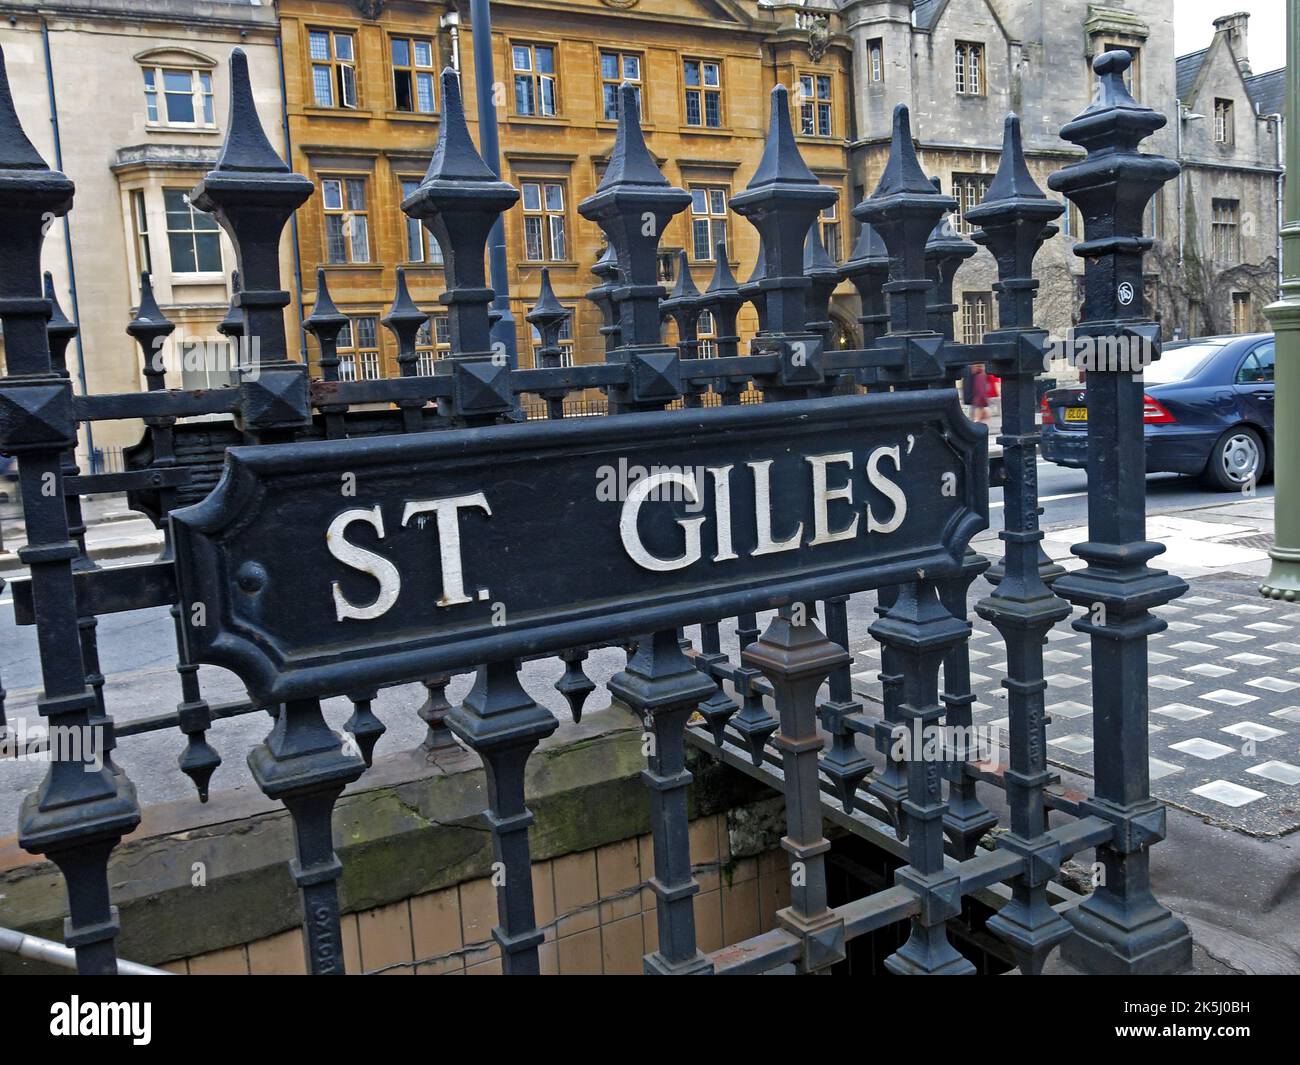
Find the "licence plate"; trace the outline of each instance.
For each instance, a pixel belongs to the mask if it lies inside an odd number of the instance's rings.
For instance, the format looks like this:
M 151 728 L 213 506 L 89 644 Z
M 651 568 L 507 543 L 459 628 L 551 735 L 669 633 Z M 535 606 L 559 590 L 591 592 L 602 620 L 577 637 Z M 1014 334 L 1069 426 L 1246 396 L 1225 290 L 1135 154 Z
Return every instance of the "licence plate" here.
M 1074 406 L 1064 408 L 1064 422 L 1087 422 L 1087 408 L 1083 406 Z

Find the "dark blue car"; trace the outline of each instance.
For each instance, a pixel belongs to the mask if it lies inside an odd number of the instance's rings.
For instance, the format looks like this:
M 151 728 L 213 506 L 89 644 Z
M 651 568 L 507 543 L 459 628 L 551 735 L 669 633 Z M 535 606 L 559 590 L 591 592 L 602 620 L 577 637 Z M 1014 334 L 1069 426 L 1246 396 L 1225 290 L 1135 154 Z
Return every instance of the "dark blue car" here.
M 1223 490 L 1240 490 L 1263 479 L 1271 470 L 1274 446 L 1274 337 L 1272 332 L 1201 339 L 1166 345 L 1159 360 L 1144 369 L 1144 413 L 1147 471 L 1202 476 L 1210 486 Z M 1042 455 L 1049 460 L 1066 467 L 1087 467 L 1087 397 L 1086 386 L 1055 388 L 1045 394 L 1042 407 Z

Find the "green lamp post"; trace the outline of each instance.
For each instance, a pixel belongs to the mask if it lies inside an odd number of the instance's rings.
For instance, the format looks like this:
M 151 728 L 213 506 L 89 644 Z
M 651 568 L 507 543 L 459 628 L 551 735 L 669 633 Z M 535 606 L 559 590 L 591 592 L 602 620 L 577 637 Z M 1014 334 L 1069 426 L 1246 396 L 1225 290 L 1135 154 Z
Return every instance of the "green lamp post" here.
M 1265 310 L 1276 334 L 1275 431 L 1275 542 L 1269 553 L 1273 561 L 1269 575 L 1259 589 L 1264 596 L 1293 602 L 1300 599 L 1300 138 L 1288 129 L 1286 148 L 1286 221 L 1282 231 L 1283 247 L 1283 279 L 1280 299 Z M 1288 120 L 1300 113 L 1300 4 L 1288 5 L 1286 90 Z

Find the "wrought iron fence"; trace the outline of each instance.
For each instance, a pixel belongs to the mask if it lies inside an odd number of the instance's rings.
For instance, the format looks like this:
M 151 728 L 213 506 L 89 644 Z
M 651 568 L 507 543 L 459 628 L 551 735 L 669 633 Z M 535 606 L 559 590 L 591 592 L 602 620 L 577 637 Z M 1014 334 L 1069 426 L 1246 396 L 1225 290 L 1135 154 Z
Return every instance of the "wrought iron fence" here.
M 792 132 L 786 89 L 773 89 L 767 144 L 756 174 L 731 205 L 762 237 L 755 274 L 738 284 L 723 255 L 704 293 L 683 267 L 671 294 L 657 284 L 658 234 L 690 201 L 661 174 L 641 137 L 633 88 L 623 87 L 616 143 L 598 191 L 578 207 L 609 239 L 589 297 L 604 313 L 602 357 L 563 367 L 559 336 L 566 317 L 546 278 L 528 320 L 542 335 L 538 369 L 514 370 L 493 349 L 483 251 L 491 224 L 519 198 L 480 158 L 467 132 L 456 75 L 444 72 L 439 136 L 427 176 L 402 207 L 437 239 L 445 258 L 452 354 L 421 376 L 416 335 L 427 320 L 402 278 L 383 324 L 397 336 L 399 378 L 342 381 L 336 341 L 348 319 L 332 305 L 323 270 L 307 328 L 320 346 L 320 381 L 288 355 L 277 251 L 282 228 L 313 191 L 273 150 L 257 120 L 244 54 L 233 53 L 229 132 L 219 160 L 190 198 L 217 219 L 237 247 L 240 281 L 222 332 L 259 339 L 260 361 L 234 388 L 194 392 L 168 388 L 158 346 L 174 328 L 155 304 L 147 276 L 129 332 L 142 350 L 145 393 L 73 396 L 64 355 L 76 329 L 41 285 L 40 248 L 46 219 L 70 210 L 73 183 L 47 167 L 20 128 L 0 62 L 0 293 L 9 375 L 0 380 L 0 450 L 19 456 L 31 580 L 13 586 L 19 620 L 36 626 L 44 683 L 40 714 L 90 737 L 103 767 L 59 757 L 21 811 L 20 844 L 63 870 L 70 899 L 66 938 L 83 973 L 114 973 L 117 920 L 106 871 L 111 850 L 141 819 L 133 785 L 110 757 L 120 738 L 173 726 L 186 737 L 179 763 L 203 797 L 222 759 L 207 738 L 218 720 L 267 707 L 276 726 L 249 758 L 258 785 L 292 815 L 308 964 L 313 973 L 343 972 L 331 813 L 342 790 L 363 775 L 384 728 L 373 707 L 384 686 L 423 682 L 429 746 L 460 741 L 482 755 L 490 783 L 487 822 L 502 869 L 496 938 L 508 974 L 539 971 L 523 774 L 528 755 L 558 724 L 519 684 L 520 659 L 557 656 L 575 719 L 594 686 L 581 664 L 596 643 L 628 644 L 628 662 L 608 688 L 646 722 L 659 941 L 644 963 L 647 973 L 751 973 L 786 964 L 815 973 L 843 958 L 847 941 L 893 922 L 909 922 L 909 939 L 886 963 L 892 973 L 969 973 L 945 929 L 968 895 L 1000 883 L 1010 892 L 990 926 L 1029 974 L 1060 944 L 1088 971 L 1172 971 L 1189 963 L 1191 939 L 1149 890 L 1148 849 L 1164 835 L 1164 811 L 1148 789 L 1146 639 L 1164 625 L 1150 610 L 1184 592 L 1184 583 L 1146 565 L 1161 548 L 1145 541 L 1142 463 L 1141 383 L 1118 371 L 1090 373 L 1089 540 L 1075 549 L 1087 565 L 1067 575 L 1041 553 L 1036 476 L 1036 390 L 1047 334 L 1033 326 L 1033 258 L 1063 208 L 1037 188 L 1025 165 L 1017 117 L 1008 116 L 1000 167 L 983 203 L 966 214 L 997 261 L 999 326 L 978 345 L 953 341 L 953 275 L 974 249 L 944 220 L 955 204 L 928 180 L 915 156 L 906 107 L 895 109 L 891 154 L 876 191 L 855 208 L 862 235 L 844 264 L 828 261 L 814 221 L 834 196 L 803 164 Z M 519 619 L 491 630 L 453 555 L 458 511 L 489 508 L 481 493 L 431 501 L 443 559 L 441 607 L 466 611 L 456 626 L 402 612 L 403 629 L 384 629 L 389 561 L 355 551 L 332 589 L 338 617 L 373 621 L 375 637 L 320 647 L 282 604 L 301 590 L 286 568 L 294 543 L 268 548 L 268 499 L 278 520 L 331 516 L 320 486 L 343 469 L 408 481 L 536 470 L 545 491 L 515 506 L 542 508 L 588 450 L 679 445 L 712 451 L 713 555 L 708 580 L 681 574 L 699 559 L 699 519 L 669 509 L 667 529 L 688 544 L 680 560 L 621 525 L 631 594 L 571 604 L 540 569 L 518 576 Z M 1087 217 L 1085 333 L 1159 343 L 1143 307 L 1141 211 L 1177 165 L 1136 149 L 1165 119 L 1132 99 L 1124 85 L 1125 51 L 1097 58 L 1098 97 L 1061 135 L 1088 152 L 1049 181 Z M 776 930 L 706 955 L 696 947 L 687 825 L 687 740 L 724 760 L 759 768 L 785 792 L 792 893 Z M 176 711 L 116 729 L 106 709 L 94 618 L 146 606 L 171 607 L 181 698 Z M 1087 798 L 1060 789 L 1046 759 L 1043 643 L 1074 603 L 1086 609 L 1075 627 L 1092 635 L 1096 782 Z M 897 741 L 941 725 L 968 737 L 972 719 L 966 596 L 986 569 L 995 586 L 976 608 L 1006 640 L 1010 764 L 994 772 L 959 738 L 930 758 Z M 846 811 L 872 809 L 907 851 L 893 886 L 841 907 L 828 906 L 823 826 L 833 800 Z M 972 363 L 985 363 L 1004 381 L 1005 557 L 992 568 L 968 543 L 988 519 L 987 436 L 962 415 L 952 383 Z M 86 555 L 80 496 L 121 490 L 168 534 L 158 561 L 100 571 Z M 848 652 L 848 596 L 876 588 L 883 705 L 877 717 L 852 696 Z M 81 474 L 73 461 L 78 423 L 131 418 L 147 426 L 122 472 Z M 1091 895 L 1062 916 L 1048 886 L 1068 857 L 1096 847 L 1105 875 Z M 829 504 L 853 499 L 858 458 L 823 452 L 887 432 L 906 442 L 873 450 L 860 489 L 878 504 L 832 528 Z M 772 484 L 770 450 L 812 440 L 810 503 Z M 829 299 L 842 279 L 861 295 L 861 347 L 830 351 Z M 199 689 L 199 662 L 228 664 L 250 688 L 246 703 L 211 705 Z M 358 754 L 325 724 L 319 700 L 346 694 Z M 753 506 L 758 536 L 742 558 L 722 517 L 742 503 Z M 382 511 L 352 507 L 331 526 L 336 548 L 353 520 L 383 532 Z M 735 322 L 743 302 L 757 308 L 761 330 L 741 356 Z M 996 821 L 979 792 L 1003 789 L 1011 823 L 983 848 Z M 475 686 L 459 707 L 444 698 L 450 673 L 474 670 Z M 814 529 L 811 540 L 783 539 L 773 515 Z M 703 352 L 695 323 L 706 310 L 714 322 L 713 350 Z M 910 503 L 910 543 L 886 541 Z M 732 618 L 741 654 L 736 662 L 720 649 Z M 830 487 L 827 470 L 842 462 L 849 482 Z M 663 320 L 677 324 L 676 346 L 661 343 Z M 516 513 L 497 495 L 495 521 Z M 566 571 L 595 562 L 575 551 Z M 737 463 L 753 477 L 733 490 Z M 880 771 L 858 741 L 884 755 Z

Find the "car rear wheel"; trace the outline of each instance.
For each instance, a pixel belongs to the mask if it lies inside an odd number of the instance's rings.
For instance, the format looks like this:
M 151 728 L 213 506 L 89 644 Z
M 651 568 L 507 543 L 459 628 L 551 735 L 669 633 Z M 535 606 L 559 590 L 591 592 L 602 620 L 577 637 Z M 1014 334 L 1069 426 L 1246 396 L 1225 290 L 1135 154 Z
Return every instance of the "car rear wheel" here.
M 1245 426 L 1238 426 L 1224 433 L 1216 443 L 1211 453 L 1205 472 L 1205 478 L 1209 485 L 1222 491 L 1238 491 L 1247 486 L 1256 484 L 1262 479 L 1265 468 L 1265 450 L 1261 439 L 1255 431 Z

